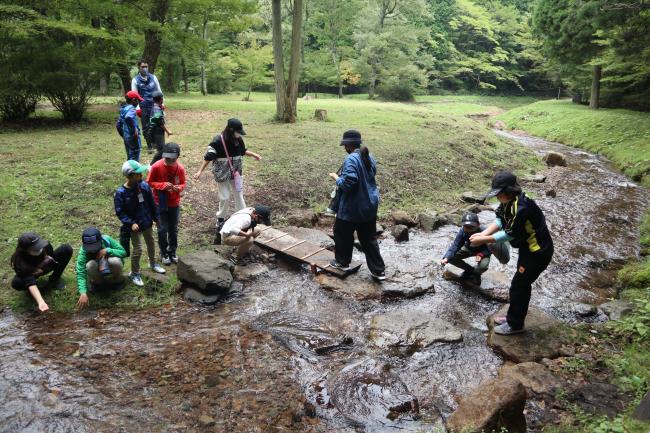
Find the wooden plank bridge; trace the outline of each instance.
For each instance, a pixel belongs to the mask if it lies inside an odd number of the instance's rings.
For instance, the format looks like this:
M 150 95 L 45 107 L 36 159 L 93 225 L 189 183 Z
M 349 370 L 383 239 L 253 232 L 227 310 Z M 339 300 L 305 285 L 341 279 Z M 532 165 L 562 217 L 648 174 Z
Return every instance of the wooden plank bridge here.
M 261 232 L 259 236 L 255 239 L 255 243 L 260 246 L 281 254 L 291 257 L 301 262 L 309 264 L 310 268 L 313 273 L 326 272 L 341 278 L 343 278 L 359 270 L 361 263 L 355 262 L 351 263 L 349 271 L 344 271 L 340 269 L 332 267 L 330 261 L 334 259 L 334 253 L 325 248 L 305 240 L 298 239 L 286 233 L 272 227 L 261 224 L 257 226 Z

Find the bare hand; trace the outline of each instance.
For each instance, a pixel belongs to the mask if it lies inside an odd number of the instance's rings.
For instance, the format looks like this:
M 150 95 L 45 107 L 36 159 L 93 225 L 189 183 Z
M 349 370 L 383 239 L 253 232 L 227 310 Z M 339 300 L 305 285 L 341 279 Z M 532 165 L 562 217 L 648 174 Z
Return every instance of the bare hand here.
M 176 192 L 180 192 L 181 190 L 180 186 L 176 185 L 172 185 L 172 190 Z
M 482 261 L 483 257 L 479 255 L 476 255 L 475 258 L 477 263 L 480 263 Z
M 199 171 L 194 174 L 194 178 L 195 180 L 199 180 L 200 176 L 201 178 L 202 172 L 203 171 Z
M 164 186 L 164 190 L 167 191 L 173 190 L 174 186 L 172 183 L 168 182 L 166 182 Z
M 89 303 L 89 299 L 87 295 L 88 294 L 81 294 L 77 303 L 76 306 L 77 309 L 80 310 L 85 308 L 88 307 Z
M 253 155 L 254 159 L 258 161 L 261 161 L 262 160 L 262 156 L 258 154 L 254 154 L 256 155 Z
M 446 258 L 444 258 L 440 260 L 440 264 L 444 266 L 445 265 L 448 263 L 448 259 Z
M 96 258 L 99 259 L 106 256 L 107 252 L 106 253 L 106 249 L 101 249 L 97 254 Z
M 329 178 L 330 176 L 333 180 L 337 181 L 339 177 L 338 174 L 331 172 L 333 173 L 329 173 Z
M 168 137 L 169 136 L 173 135 L 173 132 L 169 130 L 167 132 Z
M 44 302 L 40 303 L 39 302 L 38 308 L 41 313 L 45 312 L 49 310 L 49 306 Z
M 139 227 L 138 224 L 134 223 L 135 224 L 132 224 L 131 228 L 133 232 L 137 232 L 139 231 Z

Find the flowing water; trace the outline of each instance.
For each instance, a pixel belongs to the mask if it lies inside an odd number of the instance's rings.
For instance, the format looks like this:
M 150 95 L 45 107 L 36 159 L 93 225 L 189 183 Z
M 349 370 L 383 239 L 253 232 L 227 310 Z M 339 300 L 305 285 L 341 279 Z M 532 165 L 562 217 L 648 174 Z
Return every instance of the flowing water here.
M 182 303 L 146 311 L 92 311 L 70 315 L 16 316 L 6 310 L 0 313 L 0 432 L 171 432 L 175 431 L 274 432 L 359 432 L 427 431 L 435 429 L 456 408 L 459 397 L 496 375 L 503 361 L 486 346 L 486 317 L 502 305 L 441 278 L 441 270 L 436 264 L 458 229 L 450 224 L 432 233 L 412 232 L 410 242 L 398 243 L 387 237 L 381 241 L 382 253 L 394 279 L 425 274 L 432 278 L 436 289 L 415 298 L 358 299 L 323 290 L 306 269 L 279 260 L 263 275 L 237 284 L 224 303 L 203 308 Z M 637 226 L 649 199 L 646 191 L 630 182 L 601 157 L 532 138 L 497 132 L 541 152 L 555 149 L 565 154 L 570 166 L 547 169 L 547 183 L 525 185 L 544 211 L 556 246 L 553 261 L 534 286 L 531 305 L 566 323 L 606 320 L 601 312 L 584 317 L 580 303 L 598 304 L 615 295 L 611 280 L 622 261 L 637 255 Z M 437 343 L 407 351 L 395 351 L 379 347 L 369 339 L 369 324 L 375 315 L 389 313 L 412 314 L 416 309 L 462 330 L 462 342 Z M 506 284 L 515 267 L 515 259 L 505 266 L 493 261 L 486 284 Z M 481 212 L 482 223 L 494 218 L 492 212 Z M 552 187 L 556 198 L 545 195 Z M 370 278 L 364 266 L 360 276 Z

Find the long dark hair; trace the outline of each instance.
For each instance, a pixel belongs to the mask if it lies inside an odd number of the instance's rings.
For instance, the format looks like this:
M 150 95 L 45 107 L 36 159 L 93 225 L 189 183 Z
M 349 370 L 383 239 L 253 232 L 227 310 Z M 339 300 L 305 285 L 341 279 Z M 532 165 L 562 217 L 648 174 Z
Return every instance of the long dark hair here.
M 360 153 L 362 161 L 366 169 L 374 174 L 373 166 L 370 157 L 369 149 L 365 146 L 361 146 L 360 149 Z
M 227 144 L 231 144 L 229 145 L 237 146 L 243 143 L 243 139 L 241 136 L 237 139 L 234 134 L 235 131 L 231 128 L 227 127 L 222 131 L 222 138 L 223 136 Z

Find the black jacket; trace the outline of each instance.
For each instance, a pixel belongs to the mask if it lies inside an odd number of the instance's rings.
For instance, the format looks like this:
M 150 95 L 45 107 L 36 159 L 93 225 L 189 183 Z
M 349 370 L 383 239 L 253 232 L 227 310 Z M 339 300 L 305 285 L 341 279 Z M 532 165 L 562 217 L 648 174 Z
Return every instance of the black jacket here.
M 454 257 L 459 250 L 464 246 L 469 250 L 475 255 L 481 253 L 485 257 L 489 257 L 491 253 L 486 244 L 476 247 L 471 246 L 470 238 L 474 233 L 478 233 L 485 228 L 481 226 L 479 230 L 473 233 L 468 233 L 461 227 L 456 236 L 455 239 L 448 249 L 444 256 L 448 260 Z
M 35 285 L 39 276 L 45 275 L 53 270 L 56 263 L 53 258 L 54 252 L 52 245 L 48 242 L 40 256 L 32 256 L 24 252 L 17 252 L 12 258 L 12 266 L 17 276 L 24 280 L 26 286 Z M 39 268 L 42 272 L 37 275 Z
M 553 247 L 553 242 L 547 227 L 544 214 L 534 201 L 528 197 L 523 192 L 517 197 L 508 203 L 500 205 L 495 212 L 502 224 L 502 228 L 508 236 L 513 238 L 510 242 L 512 246 L 520 249 L 520 254 L 533 253 L 544 251 Z

